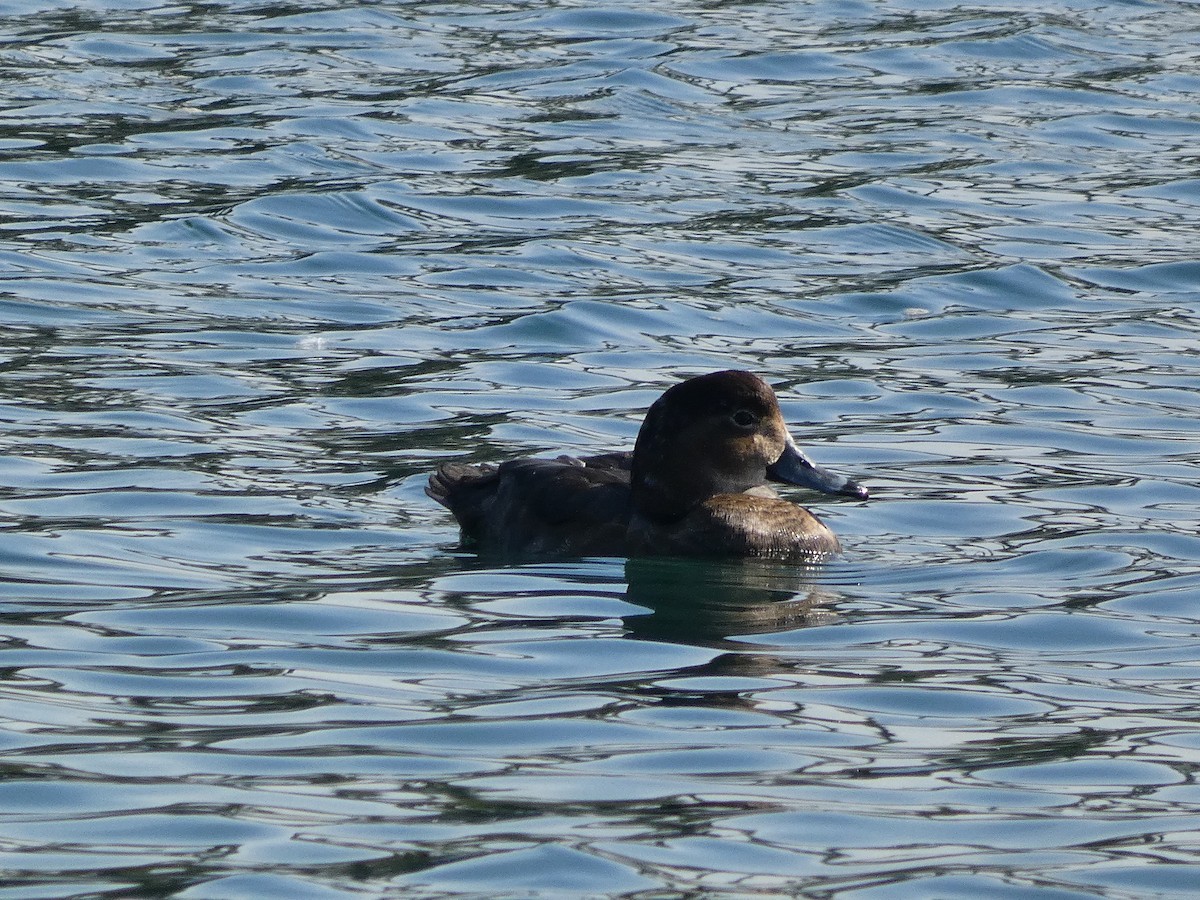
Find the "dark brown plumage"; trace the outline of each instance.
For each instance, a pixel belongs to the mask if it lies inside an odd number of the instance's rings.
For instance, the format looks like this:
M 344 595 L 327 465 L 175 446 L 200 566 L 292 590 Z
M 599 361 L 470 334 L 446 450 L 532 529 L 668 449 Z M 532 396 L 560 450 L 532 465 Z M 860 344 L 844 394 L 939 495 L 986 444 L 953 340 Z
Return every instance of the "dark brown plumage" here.
M 840 551 L 836 536 L 805 508 L 779 498 L 766 482 L 779 480 L 865 500 L 866 491 L 850 480 L 815 466 L 797 449 L 788 432 L 772 389 L 749 372 L 725 371 L 692 378 L 669 389 L 649 408 L 632 453 L 614 452 L 581 458 L 523 459 L 495 465 L 445 462 L 430 477 L 427 494 L 453 512 L 461 527 L 464 542 L 506 558 L 639 555 L 643 554 L 816 559 Z

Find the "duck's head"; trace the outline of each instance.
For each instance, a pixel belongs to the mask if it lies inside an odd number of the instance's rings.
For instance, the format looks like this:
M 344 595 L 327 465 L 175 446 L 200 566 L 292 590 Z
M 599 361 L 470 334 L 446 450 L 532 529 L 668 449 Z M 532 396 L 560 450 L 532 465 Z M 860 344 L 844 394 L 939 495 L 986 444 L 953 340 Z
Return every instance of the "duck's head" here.
M 763 380 L 746 371 L 728 370 L 695 377 L 669 388 L 648 410 L 636 441 L 632 465 L 633 502 L 639 513 L 655 519 L 673 519 L 684 515 L 696 505 L 717 494 L 744 492 L 772 481 L 785 482 L 825 492 L 865 499 L 868 492 L 854 481 L 817 466 L 798 449 L 787 428 L 773 390 Z

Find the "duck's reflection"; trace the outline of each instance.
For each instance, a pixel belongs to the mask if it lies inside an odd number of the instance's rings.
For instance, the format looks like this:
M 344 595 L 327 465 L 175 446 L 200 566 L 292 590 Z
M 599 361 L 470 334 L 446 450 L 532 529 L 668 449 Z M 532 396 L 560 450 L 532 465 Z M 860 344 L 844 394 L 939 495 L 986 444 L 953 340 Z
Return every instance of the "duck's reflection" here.
M 624 621 L 632 638 L 691 644 L 721 643 L 734 636 L 780 632 L 828 621 L 836 616 L 831 607 L 838 594 L 814 581 L 819 569 L 763 560 L 723 560 L 680 558 L 630 558 L 625 562 L 626 599 L 648 610 L 647 614 L 626 616 Z

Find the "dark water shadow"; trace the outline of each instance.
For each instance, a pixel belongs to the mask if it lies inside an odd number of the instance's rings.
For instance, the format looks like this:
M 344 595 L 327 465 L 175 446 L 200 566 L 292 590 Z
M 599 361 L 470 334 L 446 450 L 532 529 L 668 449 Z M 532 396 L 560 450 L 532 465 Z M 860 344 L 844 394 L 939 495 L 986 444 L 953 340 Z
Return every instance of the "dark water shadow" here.
M 828 623 L 837 618 L 836 604 L 846 598 L 831 581 L 827 566 L 756 559 L 721 559 L 654 557 L 516 560 L 459 550 L 406 566 L 401 580 L 412 587 L 433 588 L 444 604 L 469 607 L 487 597 L 594 594 L 598 598 L 620 599 L 639 609 L 620 616 L 628 637 L 635 640 L 746 650 L 742 637 L 778 633 Z M 529 580 L 528 586 L 503 580 L 513 574 Z M 489 574 L 498 576 L 495 585 L 490 584 Z M 468 589 L 460 579 L 471 579 Z
M 775 633 L 830 621 L 836 614 L 830 606 L 839 596 L 827 586 L 817 583 L 820 567 L 790 565 L 772 561 L 665 558 L 630 558 L 625 562 L 626 600 L 648 610 L 646 615 L 631 615 L 624 619 L 630 638 L 693 645 L 725 645 L 737 636 Z

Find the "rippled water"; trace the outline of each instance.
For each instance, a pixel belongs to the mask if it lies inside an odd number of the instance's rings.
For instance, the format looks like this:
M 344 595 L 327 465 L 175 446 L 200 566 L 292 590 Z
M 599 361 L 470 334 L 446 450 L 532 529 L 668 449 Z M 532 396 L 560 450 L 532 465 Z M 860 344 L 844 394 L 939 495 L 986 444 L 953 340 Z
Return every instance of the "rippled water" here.
M 1200 551 L 1196 437 L 1200 311 L 1200 5 L 1184 2 L 679 3 L 670 5 L 219 3 L 167 6 L 128 3 L 0 3 L 4 89 L 0 97 L 0 585 L 1 897 L 686 896 L 1192 896 L 1200 879 Z M 430 466 L 447 455 L 483 459 L 628 446 L 649 401 L 680 377 L 730 365 L 755 370 L 779 387 L 788 423 L 817 459 L 868 484 L 871 502 L 818 501 L 848 552 L 823 569 L 611 559 L 499 568 L 457 550 L 453 521 L 421 493 Z

